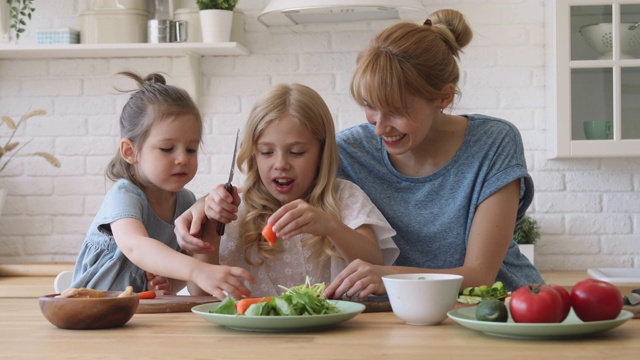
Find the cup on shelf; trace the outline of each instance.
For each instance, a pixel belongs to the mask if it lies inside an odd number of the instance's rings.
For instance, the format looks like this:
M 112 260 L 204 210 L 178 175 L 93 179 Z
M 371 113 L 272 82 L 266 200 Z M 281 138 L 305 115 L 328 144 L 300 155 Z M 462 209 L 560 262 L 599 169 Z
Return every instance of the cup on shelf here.
M 612 121 L 607 121 L 601 120 L 599 121 L 585 121 L 583 124 L 584 131 L 586 139 L 590 140 L 603 139 L 610 139 L 612 134 Z
M 148 21 L 148 43 L 160 43 L 183 42 L 187 41 L 188 36 L 187 23 L 186 21 L 163 20 L 159 19 L 153 19 Z
M 199 11 L 197 8 L 180 8 L 174 11 L 174 20 L 181 21 L 187 21 L 188 33 L 188 37 L 187 42 L 195 42 L 199 43 L 202 42 L 202 32 L 200 24 L 200 20 Z

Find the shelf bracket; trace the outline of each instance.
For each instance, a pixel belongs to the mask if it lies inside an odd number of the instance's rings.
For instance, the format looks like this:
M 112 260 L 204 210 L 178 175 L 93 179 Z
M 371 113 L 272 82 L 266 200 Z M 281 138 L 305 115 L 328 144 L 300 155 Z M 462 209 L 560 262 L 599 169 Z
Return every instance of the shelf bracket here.
M 201 65 L 201 60 L 202 56 L 199 54 L 190 52 L 178 59 L 182 60 L 174 63 L 174 69 L 176 67 L 184 69 L 184 72 L 179 72 L 181 76 L 178 80 L 178 86 L 182 87 L 189 93 L 196 104 L 200 106 L 200 98 L 202 86 Z

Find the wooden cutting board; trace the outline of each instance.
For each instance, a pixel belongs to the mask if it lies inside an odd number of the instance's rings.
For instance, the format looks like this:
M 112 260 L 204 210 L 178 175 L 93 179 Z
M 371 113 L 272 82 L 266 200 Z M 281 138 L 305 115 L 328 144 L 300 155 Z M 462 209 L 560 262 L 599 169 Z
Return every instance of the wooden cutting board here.
M 344 296 L 341 300 L 349 301 L 364 304 L 365 308 L 364 313 L 381 312 L 388 312 L 392 311 L 391 306 L 389 300 L 387 296 L 370 296 L 363 299 L 356 297 L 348 297 Z
M 190 296 L 168 295 L 162 295 L 152 299 L 141 299 L 136 312 L 137 314 L 146 313 L 161 313 L 184 312 L 190 312 L 192 307 L 202 304 L 216 302 L 220 301 L 216 297 L 208 296 Z

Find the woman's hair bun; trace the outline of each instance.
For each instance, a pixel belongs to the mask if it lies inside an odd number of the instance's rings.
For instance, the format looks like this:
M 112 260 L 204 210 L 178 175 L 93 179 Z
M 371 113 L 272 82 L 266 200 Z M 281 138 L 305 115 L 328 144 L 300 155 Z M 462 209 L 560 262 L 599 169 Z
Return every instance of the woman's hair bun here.
M 452 9 L 441 9 L 443 10 L 438 10 L 428 16 L 433 25 L 441 25 L 447 28 L 451 33 L 455 39 L 455 43 L 460 50 L 471 42 L 473 34 L 471 29 L 462 13 Z

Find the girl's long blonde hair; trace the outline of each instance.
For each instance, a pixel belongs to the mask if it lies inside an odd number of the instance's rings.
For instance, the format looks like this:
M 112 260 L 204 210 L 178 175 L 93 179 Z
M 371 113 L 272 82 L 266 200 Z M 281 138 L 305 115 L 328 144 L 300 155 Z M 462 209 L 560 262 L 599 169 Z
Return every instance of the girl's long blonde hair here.
M 358 104 L 363 106 L 367 103 L 375 108 L 410 118 L 408 111 L 408 94 L 430 101 L 444 98 L 455 95 L 458 91 L 457 86 L 460 76 L 457 60 L 461 51 L 472 39 L 472 32 L 463 15 L 455 10 L 446 9 L 433 12 L 423 25 L 405 22 L 398 23 L 382 31 L 372 39 L 369 45 L 358 54 L 356 67 L 350 86 L 350 92 Z M 446 86 L 453 83 L 454 87 Z
M 299 84 L 278 84 L 258 100 L 251 111 L 244 130 L 238 153 L 237 166 L 247 176 L 241 190 L 247 215 L 240 223 L 241 242 L 244 246 L 246 262 L 252 265 L 261 265 L 265 257 L 270 257 L 283 251 L 280 242 L 272 247 L 262 238 L 261 231 L 268 219 L 282 204 L 270 194 L 260 179 L 256 158 L 256 145 L 262 133 L 267 126 L 288 116 L 294 118 L 310 132 L 321 144 L 321 157 L 315 183 L 304 200 L 311 205 L 337 217 L 341 218 L 335 186 L 335 180 L 339 162 L 333 119 L 327 106 L 319 94 L 309 87 Z M 324 237 L 311 236 L 303 241 L 303 246 L 309 247 L 320 264 L 330 256 L 339 256 L 330 240 Z M 261 257 L 256 261 L 252 260 L 250 254 L 255 247 Z

